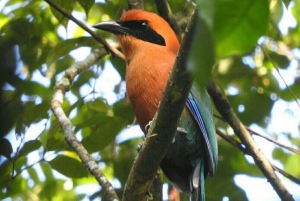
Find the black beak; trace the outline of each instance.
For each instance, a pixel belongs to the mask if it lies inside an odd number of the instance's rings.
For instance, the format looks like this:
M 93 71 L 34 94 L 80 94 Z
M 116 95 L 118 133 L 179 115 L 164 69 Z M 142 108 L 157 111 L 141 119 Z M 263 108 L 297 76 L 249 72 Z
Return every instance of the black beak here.
M 102 30 L 112 33 L 116 35 L 129 35 L 141 40 L 155 44 L 163 46 L 167 45 L 166 44 L 164 38 L 150 27 L 147 21 L 137 21 L 133 20 L 131 21 L 111 21 L 101 22 L 97 24 L 93 25 L 93 27 Z
M 131 32 L 131 30 L 121 24 L 120 21 L 107 21 L 105 22 L 101 22 L 96 24 L 91 27 L 93 27 L 97 29 L 103 30 L 117 35 L 120 34 L 127 34 L 132 35 Z

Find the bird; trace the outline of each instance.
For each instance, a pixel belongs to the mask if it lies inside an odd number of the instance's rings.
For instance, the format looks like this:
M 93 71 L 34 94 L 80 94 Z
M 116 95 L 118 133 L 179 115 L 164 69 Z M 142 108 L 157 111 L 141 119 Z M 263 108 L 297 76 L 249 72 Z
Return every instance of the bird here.
M 126 60 L 126 73 L 125 77 L 127 94 L 141 129 L 146 136 L 149 123 L 153 118 L 158 108 L 159 103 L 162 98 L 171 71 L 180 47 L 180 44 L 175 33 L 168 23 L 161 17 L 157 14 L 141 10 L 133 10 L 126 11 L 119 20 L 104 21 L 93 25 L 94 28 L 109 32 L 115 35 L 120 45 Z M 195 201 L 205 201 L 204 181 L 207 176 L 214 177 L 216 173 L 218 150 L 216 136 L 213 121 L 212 108 L 209 97 L 206 90 L 200 94 L 194 85 L 189 93 L 174 139 L 160 164 L 162 170 L 172 185 L 180 191 L 190 195 L 190 200 Z

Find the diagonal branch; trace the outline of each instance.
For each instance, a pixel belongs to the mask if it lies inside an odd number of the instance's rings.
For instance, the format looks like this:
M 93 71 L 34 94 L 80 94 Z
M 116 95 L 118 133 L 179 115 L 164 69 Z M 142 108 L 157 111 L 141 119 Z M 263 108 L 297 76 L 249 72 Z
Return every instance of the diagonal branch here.
M 144 4 L 143 0 L 129 0 L 127 1 L 128 5 L 128 9 L 130 10 L 132 9 L 136 9 L 143 10 L 144 8 Z
M 45 0 L 47 3 L 57 10 L 63 15 L 74 22 L 75 23 L 80 27 L 87 32 L 96 40 L 102 44 L 103 44 L 106 49 L 116 56 L 124 61 L 125 61 L 125 57 L 124 56 L 120 51 L 115 48 L 111 46 L 100 36 L 95 32 L 93 31 L 83 23 L 82 22 L 78 20 L 62 7 L 56 3 L 52 0 Z
M 170 25 L 171 27 L 174 31 L 175 32 L 179 42 L 180 40 L 181 42 L 181 30 L 176 21 L 174 17 L 167 1 L 165 0 L 155 0 L 155 2 L 159 15 L 165 19 Z
M 157 112 L 153 120 L 142 149 L 139 153 L 134 163 L 128 178 L 122 201 L 141 201 L 146 200 L 146 196 L 162 159 L 173 140 L 177 125 L 189 93 L 193 80 L 190 73 L 187 68 L 187 61 L 190 51 L 189 52 L 193 40 L 198 19 L 197 12 L 194 12 L 189 23 L 176 60 L 165 91 Z
M 249 132 L 252 135 L 256 135 L 269 141 L 270 142 L 271 142 L 285 149 L 289 150 L 289 151 L 294 153 L 298 155 L 300 155 L 300 151 L 299 150 L 289 146 L 287 146 L 268 136 L 261 133 L 256 132 L 249 128 L 250 127 L 245 126 L 245 127 Z M 224 122 L 226 122 L 225 119 L 218 115 L 215 115 L 213 116 L 219 119 Z
M 215 82 L 211 82 L 208 87 L 208 91 L 213 100 L 214 103 L 217 109 L 222 116 L 229 124 L 245 146 L 250 155 L 252 156 L 256 164 L 260 169 L 265 176 L 273 187 L 277 193 L 281 200 L 290 201 L 294 200 L 291 194 L 287 190 L 275 173 L 272 166 L 260 150 L 256 143 L 254 141 L 251 135 L 239 119 L 234 112 L 225 96 Z
M 73 81 L 76 75 L 89 68 L 99 60 L 109 53 L 104 48 L 99 49 L 95 49 L 85 60 L 78 62 L 74 63 L 69 69 L 67 69 L 65 74 L 60 81 L 57 82 L 55 87 L 53 96 L 51 102 L 51 109 L 57 119 L 65 137 L 67 143 L 77 154 L 86 167 L 90 172 L 96 178 L 98 182 L 103 188 L 105 192 L 107 199 L 111 201 L 115 201 L 119 200 L 115 191 L 110 184 L 105 176 L 99 168 L 95 161 L 88 153 L 81 143 L 77 139 L 72 129 L 72 124 L 66 115 L 62 108 L 64 96 L 67 91 L 69 91 Z
M 243 147 L 241 143 L 227 135 L 223 133 L 219 130 L 218 129 L 216 130 L 217 134 L 234 147 L 238 149 L 245 154 L 250 155 L 247 149 Z M 274 170 L 275 170 L 281 174 L 288 178 L 292 181 L 300 185 L 300 180 L 292 175 L 279 168 L 273 164 L 271 164 Z
M 246 129 L 250 132 L 250 134 L 259 136 L 277 145 L 294 153 L 298 155 L 300 155 L 300 151 L 291 147 L 285 145 L 270 137 L 261 133 L 256 132 L 252 130 L 248 127 L 246 125 Z

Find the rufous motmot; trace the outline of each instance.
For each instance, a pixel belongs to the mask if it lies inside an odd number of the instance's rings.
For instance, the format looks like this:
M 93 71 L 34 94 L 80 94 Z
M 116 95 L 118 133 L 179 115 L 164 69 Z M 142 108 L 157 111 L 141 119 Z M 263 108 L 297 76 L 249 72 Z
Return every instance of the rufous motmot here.
M 178 40 L 173 30 L 165 20 L 156 14 L 139 10 L 130 10 L 123 15 L 120 20 L 114 21 L 100 22 L 92 27 L 110 32 L 116 35 L 125 56 L 127 65 L 126 74 L 126 85 L 127 93 L 138 121 L 143 132 L 147 134 L 147 125 L 153 118 L 156 112 L 164 91 L 180 45 Z M 199 93 L 193 87 L 191 90 L 179 123 L 180 131 L 175 132 L 175 140 L 170 146 L 160 165 L 165 175 L 177 189 L 190 195 L 192 201 L 199 201 L 205 199 L 204 186 L 204 180 L 209 173 L 211 177 L 215 175 L 218 155 L 217 144 L 214 125 L 207 122 L 213 122 L 212 110 L 209 98 L 206 92 L 202 94 L 202 99 L 207 101 L 200 101 Z

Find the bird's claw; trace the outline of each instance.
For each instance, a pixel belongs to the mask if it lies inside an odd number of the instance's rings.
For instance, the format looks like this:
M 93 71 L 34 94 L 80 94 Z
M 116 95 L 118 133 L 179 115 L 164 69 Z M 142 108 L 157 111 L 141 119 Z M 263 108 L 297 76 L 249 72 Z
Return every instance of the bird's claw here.
M 148 121 L 150 122 L 147 124 L 146 123 L 145 130 L 147 133 L 150 127 L 151 127 L 152 121 Z

